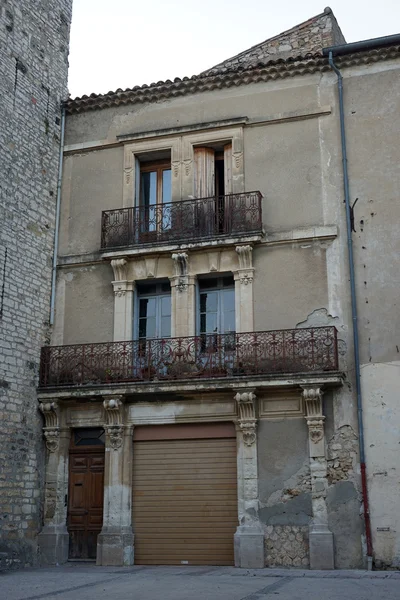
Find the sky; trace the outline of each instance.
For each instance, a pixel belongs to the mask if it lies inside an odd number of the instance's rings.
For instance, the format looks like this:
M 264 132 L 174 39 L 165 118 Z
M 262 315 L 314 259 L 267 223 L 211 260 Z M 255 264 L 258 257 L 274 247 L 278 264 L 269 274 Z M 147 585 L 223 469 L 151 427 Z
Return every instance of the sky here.
M 319 0 L 285 0 L 156 0 L 73 0 L 73 10 L 70 46 L 69 90 L 72 97 L 123 89 L 168 79 L 196 74 L 322 12 L 326 6 Z M 331 0 L 330 5 L 348 42 L 400 33 L 400 0 L 381 0 L 377 2 L 362 0 Z

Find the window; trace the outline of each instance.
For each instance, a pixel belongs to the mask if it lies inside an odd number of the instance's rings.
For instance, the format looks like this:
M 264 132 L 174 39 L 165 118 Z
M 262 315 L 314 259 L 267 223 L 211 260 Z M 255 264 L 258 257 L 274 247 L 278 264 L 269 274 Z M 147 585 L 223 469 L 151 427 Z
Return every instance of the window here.
M 228 276 L 216 279 L 199 279 L 199 334 L 206 334 L 219 333 L 222 334 L 235 332 L 235 294 L 233 277 Z
M 199 279 L 199 296 L 198 327 L 201 339 L 200 344 L 201 352 L 208 354 L 218 352 L 221 356 L 234 350 L 235 344 L 235 298 L 234 281 L 232 276 L 228 276 L 216 279 Z
M 150 163 L 144 162 L 140 163 L 140 189 L 139 196 L 140 218 L 140 227 L 141 241 L 150 241 L 170 228 L 170 208 L 168 205 L 171 201 L 171 166 L 169 161 L 162 160 Z
M 169 281 L 164 283 L 150 284 L 143 284 L 138 286 L 138 304 L 136 328 L 136 338 L 144 342 L 149 339 L 168 338 L 171 336 L 171 294 Z
M 196 223 L 196 229 L 202 236 L 219 234 L 228 232 L 229 202 L 227 195 L 231 193 L 232 189 L 231 171 L 232 151 L 231 143 L 224 146 L 214 148 L 208 147 L 194 148 L 194 197 L 200 199 L 197 206 Z

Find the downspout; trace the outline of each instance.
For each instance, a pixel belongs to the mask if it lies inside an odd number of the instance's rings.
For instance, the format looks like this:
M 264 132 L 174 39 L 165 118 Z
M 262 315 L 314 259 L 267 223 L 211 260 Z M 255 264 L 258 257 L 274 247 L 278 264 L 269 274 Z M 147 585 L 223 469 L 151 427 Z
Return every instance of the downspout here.
M 60 213 L 61 193 L 63 162 L 64 136 L 65 134 L 65 107 L 62 108 L 61 123 L 61 130 L 60 145 L 59 158 L 58 175 L 57 188 L 56 207 L 55 224 L 54 245 L 52 267 L 51 295 L 50 304 L 50 312 L 49 323 L 51 326 L 54 324 L 55 302 L 56 275 L 57 271 L 57 257 L 58 249 L 59 231 Z
M 350 277 L 351 302 L 353 329 L 354 356 L 357 400 L 357 408 L 359 435 L 359 444 L 362 490 L 364 507 L 365 530 L 366 534 L 367 552 L 368 570 L 372 569 L 373 554 L 367 482 L 366 473 L 363 416 L 362 394 L 361 387 L 358 322 L 355 281 L 354 259 L 353 255 L 352 232 L 348 169 L 347 162 L 347 152 L 344 113 L 343 92 L 343 79 L 340 71 L 335 64 L 333 60 L 332 49 L 329 52 L 329 64 L 337 76 L 338 86 L 341 141 L 342 160 L 347 232 L 348 257 Z

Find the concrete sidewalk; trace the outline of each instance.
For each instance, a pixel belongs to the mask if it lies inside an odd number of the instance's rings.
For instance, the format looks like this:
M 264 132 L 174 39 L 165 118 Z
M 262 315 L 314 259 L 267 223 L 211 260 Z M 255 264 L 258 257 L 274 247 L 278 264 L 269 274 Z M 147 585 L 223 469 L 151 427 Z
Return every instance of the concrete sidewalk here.
M 272 597 L 281 600 L 356 600 L 400 600 L 400 572 L 336 571 L 314 571 L 271 569 L 258 570 L 236 569 L 229 567 L 157 567 L 105 568 L 86 563 L 69 563 L 61 567 L 33 569 L 4 573 L 0 574 L 0 600 L 97 600 L 101 599 L 138 600 L 259 600 Z

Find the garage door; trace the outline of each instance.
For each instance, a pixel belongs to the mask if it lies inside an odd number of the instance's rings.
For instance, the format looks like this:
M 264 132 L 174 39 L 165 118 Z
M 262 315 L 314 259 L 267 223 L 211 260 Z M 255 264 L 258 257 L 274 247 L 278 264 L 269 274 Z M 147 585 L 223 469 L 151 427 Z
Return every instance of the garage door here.
M 195 565 L 232 565 L 234 561 L 233 550 L 233 538 L 237 525 L 237 480 L 235 428 L 231 422 L 214 424 L 138 427 L 134 429 L 133 490 L 133 524 L 135 536 L 135 564 L 169 565 L 184 564 Z

